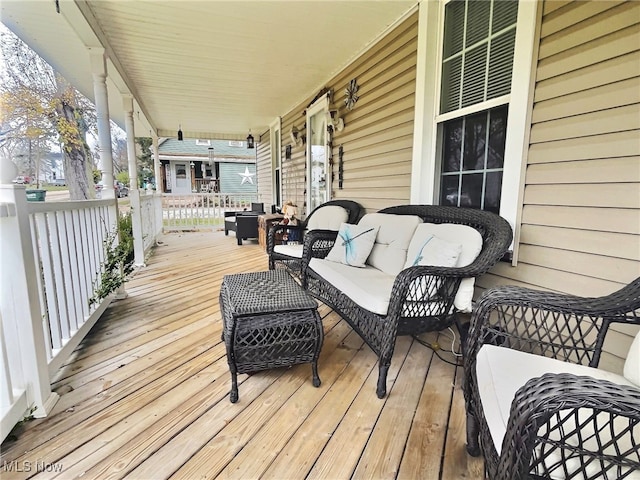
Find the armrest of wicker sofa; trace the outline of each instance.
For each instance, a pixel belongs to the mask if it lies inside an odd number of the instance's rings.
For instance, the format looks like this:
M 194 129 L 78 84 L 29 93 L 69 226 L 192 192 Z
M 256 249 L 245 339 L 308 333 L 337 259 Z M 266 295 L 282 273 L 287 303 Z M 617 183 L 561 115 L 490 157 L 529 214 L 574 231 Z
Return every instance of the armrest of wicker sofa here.
M 303 285 L 306 289 L 306 269 L 312 258 L 325 258 L 332 248 L 335 243 L 338 233 L 337 231 L 331 230 L 325 230 L 319 229 L 307 232 L 304 238 L 302 260 L 303 264 L 302 273 L 302 279 Z
M 634 443 L 640 417 L 640 390 L 627 385 L 619 385 L 606 380 L 564 373 L 560 374 L 548 373 L 530 380 L 518 390 L 513 401 L 503 441 L 495 479 L 508 480 L 516 478 L 529 478 L 528 474 L 533 473 L 545 478 L 567 477 L 581 471 L 585 474 L 574 478 L 592 478 L 594 472 L 606 472 L 614 478 L 625 478 L 629 473 L 640 469 L 640 446 Z

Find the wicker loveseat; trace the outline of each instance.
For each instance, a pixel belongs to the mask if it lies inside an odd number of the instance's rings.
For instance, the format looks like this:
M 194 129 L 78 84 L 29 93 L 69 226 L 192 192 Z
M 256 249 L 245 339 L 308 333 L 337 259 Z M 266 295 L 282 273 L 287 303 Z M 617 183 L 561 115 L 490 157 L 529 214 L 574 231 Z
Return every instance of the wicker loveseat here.
M 484 454 L 487 478 L 494 480 L 539 479 L 640 479 L 640 331 L 632 344 L 621 375 L 597 368 L 609 326 L 614 323 L 640 324 L 640 277 L 625 287 L 609 295 L 597 298 L 585 298 L 512 286 L 495 287 L 484 292 L 474 310 L 466 347 L 464 391 L 467 410 L 467 449 L 471 455 Z
M 455 321 L 457 309 L 455 304 L 462 293 L 459 289 L 462 281 L 472 283 L 465 286 L 469 309 L 473 292 L 473 279 L 487 271 L 503 257 L 511 243 L 512 231 L 508 223 L 498 215 L 480 210 L 445 206 L 421 205 L 405 205 L 386 208 L 380 211 L 374 219 L 365 214 L 358 225 L 368 222 L 382 222 L 377 234 L 376 242 L 385 242 L 389 245 L 375 244 L 365 269 L 337 264 L 325 259 L 332 243 L 336 241 L 336 232 L 310 231 L 305 238 L 303 284 L 311 294 L 330 306 L 341 315 L 366 342 L 379 358 L 379 374 L 376 394 L 382 399 L 386 394 L 386 379 L 397 336 L 444 329 Z M 383 264 L 394 257 L 404 256 L 403 265 L 407 258 L 410 242 L 414 241 L 422 227 L 430 227 L 437 226 L 468 226 L 479 239 L 478 252 L 468 265 L 447 267 L 423 265 L 386 269 Z M 396 245 L 394 235 L 402 237 L 404 243 Z M 343 282 L 345 276 L 355 275 L 354 280 Z M 382 262 L 382 272 L 372 257 Z M 313 247 L 317 244 L 322 245 L 320 249 Z M 417 225 L 410 226 L 417 218 Z M 411 228 L 416 230 L 412 237 Z

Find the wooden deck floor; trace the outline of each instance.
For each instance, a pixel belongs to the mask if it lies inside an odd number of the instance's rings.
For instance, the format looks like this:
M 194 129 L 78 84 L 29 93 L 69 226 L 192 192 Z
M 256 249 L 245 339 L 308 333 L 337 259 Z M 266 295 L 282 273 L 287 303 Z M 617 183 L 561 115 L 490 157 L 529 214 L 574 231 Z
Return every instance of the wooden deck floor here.
M 260 478 L 289 479 L 316 478 L 482 479 L 482 461 L 466 455 L 463 395 L 460 387 L 462 370 L 439 360 L 429 349 L 410 338 L 399 338 L 388 379 L 388 396 L 382 400 L 376 398 L 377 363 L 373 353 L 335 312 L 322 305 L 320 310 L 326 333 L 319 365 L 321 388 L 312 387 L 310 364 L 240 376 L 239 403 L 229 403 L 230 378 L 223 344 L 220 339 L 221 319 L 218 303 L 219 288 L 223 274 L 267 269 L 267 256 L 255 242 L 237 247 L 235 237 L 216 232 L 168 234 L 148 262 L 127 285 L 128 298 L 113 303 L 54 380 L 54 389 L 61 397 L 49 417 L 25 423 L 18 433 L 18 440 L 2 444 L 1 479 L 25 478 L 140 479 Z M 443 357 L 453 360 L 454 356 L 443 352 Z M 441 335 L 440 343 L 451 342 Z

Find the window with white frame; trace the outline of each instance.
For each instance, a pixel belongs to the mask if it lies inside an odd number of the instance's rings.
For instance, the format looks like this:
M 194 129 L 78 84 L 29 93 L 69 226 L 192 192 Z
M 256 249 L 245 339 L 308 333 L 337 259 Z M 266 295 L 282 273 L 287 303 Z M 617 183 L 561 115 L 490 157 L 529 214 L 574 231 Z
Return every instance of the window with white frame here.
M 511 89 L 518 9 L 518 0 L 450 0 L 444 7 L 444 30 L 443 34 L 439 113 L 436 119 L 438 126 L 438 149 L 440 160 L 439 202 L 444 205 L 466 206 L 493 211 L 499 214 L 502 187 L 509 104 Z

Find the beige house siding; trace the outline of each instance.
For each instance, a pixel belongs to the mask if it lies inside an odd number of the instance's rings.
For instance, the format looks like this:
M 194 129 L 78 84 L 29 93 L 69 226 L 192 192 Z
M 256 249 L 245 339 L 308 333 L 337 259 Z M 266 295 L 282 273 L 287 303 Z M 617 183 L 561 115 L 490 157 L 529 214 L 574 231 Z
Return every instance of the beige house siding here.
M 260 135 L 256 144 L 256 156 L 257 168 L 256 168 L 258 188 L 259 201 L 264 203 L 265 211 L 270 211 L 270 207 L 273 203 L 272 181 L 272 171 L 270 147 L 271 149 L 269 130 Z
M 614 291 L 640 275 L 640 2 L 563 2 L 545 2 L 543 12 L 525 185 L 517 268 L 503 263 L 481 279 L 481 285 L 516 284 L 589 296 L 598 296 Z M 601 366 L 618 372 L 637 328 L 624 326 L 609 334 Z
M 325 84 L 326 88 L 333 90 L 334 96 L 330 109 L 338 109 L 345 123 L 344 131 L 333 134 L 333 163 L 332 198 L 348 198 L 359 202 L 369 211 L 376 211 L 387 206 L 409 202 L 414 115 L 418 17 L 417 12 L 408 18 L 350 65 Z M 282 118 L 283 201 L 290 200 L 303 207 L 301 212 L 307 215 L 305 203 L 305 146 L 294 146 L 288 136 L 293 125 L 305 136 L 305 110 L 315 96 L 315 93 Z M 344 90 L 354 77 L 360 87 L 358 92 L 359 98 L 353 110 L 349 111 L 344 106 Z M 343 190 L 338 187 L 338 148 L 343 145 L 344 157 Z M 285 159 L 285 147 L 292 143 L 292 153 L 290 161 Z M 259 172 L 263 169 L 267 158 L 259 158 Z

